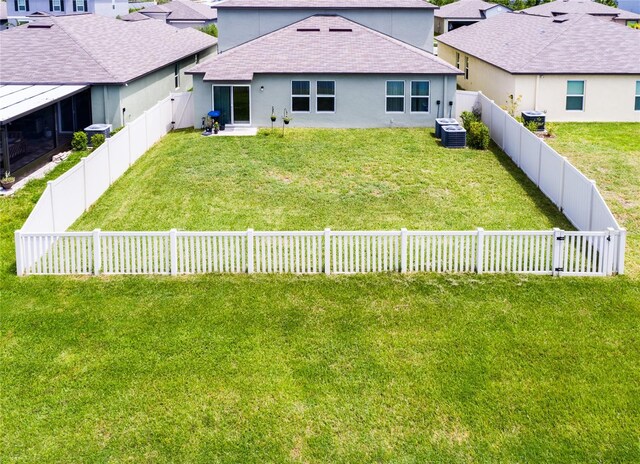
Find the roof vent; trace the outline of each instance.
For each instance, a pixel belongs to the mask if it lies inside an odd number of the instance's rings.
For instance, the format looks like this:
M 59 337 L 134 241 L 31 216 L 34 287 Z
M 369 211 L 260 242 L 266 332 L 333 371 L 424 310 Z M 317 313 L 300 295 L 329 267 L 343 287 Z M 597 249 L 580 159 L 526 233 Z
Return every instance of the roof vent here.
M 567 19 L 569 18 L 558 18 L 553 20 L 554 23 L 563 23 L 569 20 Z
M 36 22 L 32 22 L 27 25 L 28 28 L 50 28 L 54 25 L 52 24 L 54 23 L 50 22 L 34 21 Z
M 352 32 L 352 29 L 350 28 L 329 28 L 329 31 L 332 32 Z
M 320 29 L 318 28 L 298 28 L 297 31 L 300 32 L 320 32 Z

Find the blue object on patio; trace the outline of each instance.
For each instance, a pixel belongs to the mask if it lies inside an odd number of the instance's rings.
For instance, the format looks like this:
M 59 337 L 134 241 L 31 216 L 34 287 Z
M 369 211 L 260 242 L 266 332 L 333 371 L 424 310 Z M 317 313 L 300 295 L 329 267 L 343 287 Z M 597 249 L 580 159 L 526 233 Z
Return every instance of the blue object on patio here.
M 220 111 L 213 110 L 208 113 L 208 116 L 215 119 L 215 118 L 219 118 L 221 114 Z

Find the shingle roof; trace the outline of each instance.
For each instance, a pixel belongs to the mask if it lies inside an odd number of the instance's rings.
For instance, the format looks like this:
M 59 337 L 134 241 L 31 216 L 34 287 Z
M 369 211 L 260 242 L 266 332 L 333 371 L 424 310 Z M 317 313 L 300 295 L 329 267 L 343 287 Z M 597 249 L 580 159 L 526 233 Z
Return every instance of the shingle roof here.
M 137 11 L 136 12 L 130 13 L 121 17 L 120 19 L 124 21 L 135 21 L 150 20 L 151 18 Z
M 514 74 L 640 74 L 640 60 L 632 58 L 640 56 L 640 36 L 637 31 L 622 25 L 596 18 L 587 14 L 577 15 L 564 15 L 560 18 L 546 17 L 517 13 L 504 13 L 466 27 L 459 28 L 437 37 L 438 41 Z
M 521 11 L 530 14 L 534 14 L 544 16 L 552 16 L 570 13 L 585 13 L 593 15 L 614 16 L 620 19 L 630 19 L 628 20 L 640 19 L 640 15 L 624 10 L 612 7 L 590 0 L 559 0 L 542 4 Z
M 212 20 L 217 19 L 217 10 L 206 5 L 189 0 L 174 0 L 168 3 L 160 5 L 152 4 L 143 8 L 139 13 L 166 13 L 169 20 L 175 21 L 204 20 Z
M 371 74 L 460 74 L 459 70 L 442 60 L 427 52 L 338 16 L 312 16 L 291 25 L 226 51 L 191 68 L 190 73 L 205 73 L 204 80 L 251 80 L 255 73 L 291 73 L 352 74 L 356 73 Z
M 512 11 L 507 7 L 493 3 L 486 2 L 482 0 L 460 0 L 441 7 L 435 12 L 435 16 L 443 18 L 454 19 L 470 18 L 471 19 L 481 19 L 485 18 L 484 12 L 491 8 L 499 6 L 509 11 Z
M 316 8 L 339 9 L 368 8 L 384 8 L 388 9 L 407 8 L 429 8 L 433 9 L 438 8 L 424 0 L 226 0 L 216 5 L 219 8 Z
M 213 46 L 217 43 L 217 39 L 191 28 L 179 29 L 159 21 L 140 21 L 128 22 L 91 14 L 77 14 L 39 19 L 27 25 L 0 32 L 0 51 L 15 50 L 21 52 L 18 65 L 0 65 L 0 84 L 75 84 L 124 83 Z

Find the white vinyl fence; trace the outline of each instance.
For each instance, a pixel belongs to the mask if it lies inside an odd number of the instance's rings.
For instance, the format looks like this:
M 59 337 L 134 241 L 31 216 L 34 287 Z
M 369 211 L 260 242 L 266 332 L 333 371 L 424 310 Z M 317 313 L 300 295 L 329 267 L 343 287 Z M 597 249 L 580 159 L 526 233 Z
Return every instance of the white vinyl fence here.
M 395 231 L 359 231 L 263 232 L 250 230 L 239 232 L 102 232 L 98 230 L 90 232 L 30 233 L 16 231 L 16 250 L 18 274 L 159 274 L 246 273 L 345 274 L 379 272 L 498 273 L 516 273 L 587 276 L 604 276 L 618 272 L 624 250 L 624 232 L 611 229 L 604 232 L 570 232 L 557 229 L 549 231 L 486 231 L 482 230 L 455 232 Z

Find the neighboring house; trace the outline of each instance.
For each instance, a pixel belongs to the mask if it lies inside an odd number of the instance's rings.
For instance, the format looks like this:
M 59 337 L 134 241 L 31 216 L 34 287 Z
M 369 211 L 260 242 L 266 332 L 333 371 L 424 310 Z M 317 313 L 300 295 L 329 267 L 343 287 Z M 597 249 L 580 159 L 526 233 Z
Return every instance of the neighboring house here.
M 585 13 L 602 19 L 609 20 L 625 25 L 635 24 L 640 21 L 640 14 L 609 6 L 589 0 L 557 0 L 552 2 L 541 4 L 521 11 L 525 13 L 551 17 L 561 16 L 567 14 L 581 14 Z M 636 0 L 639 4 L 640 0 Z
M 459 86 L 466 90 L 479 90 L 500 105 L 505 105 L 510 95 L 523 97 L 519 109 L 545 111 L 551 121 L 640 121 L 640 42 L 638 31 L 585 14 L 568 14 L 557 17 L 545 17 L 526 14 L 508 13 L 439 36 L 439 56 L 465 72 L 458 79 Z
M 157 21 L 126 22 L 91 14 L 42 17 L 26 25 L 0 32 L 0 50 L 20 50 L 19 64 L 13 65 L 3 64 L 0 68 L 0 143 L 2 157 L 2 169 L 17 172 L 30 171 L 46 160 L 69 141 L 72 133 L 94 123 L 108 123 L 115 129 L 132 120 L 174 91 L 185 91 L 192 87 L 192 79 L 185 71 L 215 50 L 216 38 L 192 29 L 178 29 Z
M 459 0 L 441 7 L 435 12 L 435 34 L 441 34 L 456 29 L 459 27 L 470 25 L 498 14 L 513 11 L 509 8 L 498 4 L 486 2 L 482 0 Z
M 138 21 L 146 18 L 159 19 L 175 27 L 181 28 L 190 27 L 201 28 L 217 22 L 217 10 L 207 5 L 189 0 L 174 0 L 170 2 L 160 5 L 150 4 L 142 9 L 133 13 L 122 16 L 121 19 L 127 21 Z
M 364 26 L 393 37 L 416 47 L 433 52 L 433 12 L 437 7 L 423 0 L 227 0 L 217 4 L 218 21 L 222 26 L 219 32 L 219 48 L 221 52 L 314 15 L 338 15 Z
M 92 13 L 103 16 L 116 18 L 114 17 L 127 14 L 129 8 L 127 0 L 9 0 L 8 5 L 8 18 L 10 23 L 17 24 L 30 21 L 30 16 L 37 12 L 47 13 L 49 15 L 65 15 L 83 13 Z
M 271 126 L 272 107 L 280 122 L 286 108 L 297 127 L 405 127 L 432 126 L 437 116 L 455 114 L 456 75 L 461 72 L 427 51 L 343 17 L 332 15 L 314 15 L 229 49 L 201 63 L 187 72 L 194 75 L 194 94 L 196 123 L 212 109 L 222 112 L 222 122 L 232 125 Z M 247 19 L 251 24 L 257 19 L 251 11 L 245 11 Z M 407 28 L 395 23 L 397 32 L 403 36 Z M 265 23 L 266 15 L 260 21 L 267 31 L 273 27 Z M 229 31 L 229 23 L 222 23 L 221 31 Z M 239 25 L 245 33 L 252 28 Z
M 619 8 L 623 10 L 629 11 L 633 13 L 640 14 L 640 1 L 638 0 L 617 0 L 618 8 Z
M 5 1 L 4 1 L 0 1 L 0 31 L 8 28 L 7 4 Z

